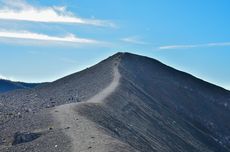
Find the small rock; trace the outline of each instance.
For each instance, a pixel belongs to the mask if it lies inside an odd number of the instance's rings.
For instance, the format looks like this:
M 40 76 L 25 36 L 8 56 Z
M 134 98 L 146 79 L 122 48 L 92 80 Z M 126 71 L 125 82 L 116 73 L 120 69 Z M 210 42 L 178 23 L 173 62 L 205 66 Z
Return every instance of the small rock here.
M 19 114 L 17 114 L 19 118 L 22 118 L 22 116 L 20 112 L 17 113 Z
M 32 111 L 30 108 L 26 108 L 25 111 L 26 112 L 28 113 Z
M 6 139 L 5 141 L 5 138 L 3 138 L 1 139 L 0 137 L 0 145 L 5 143 Z
M 51 128 L 50 126 L 49 130 L 53 130 L 52 126 Z
M 39 133 L 31 133 L 27 132 L 19 133 L 21 132 L 16 132 L 14 135 L 14 140 L 12 144 L 13 145 L 15 145 L 23 143 L 30 142 L 40 137 L 42 135 Z

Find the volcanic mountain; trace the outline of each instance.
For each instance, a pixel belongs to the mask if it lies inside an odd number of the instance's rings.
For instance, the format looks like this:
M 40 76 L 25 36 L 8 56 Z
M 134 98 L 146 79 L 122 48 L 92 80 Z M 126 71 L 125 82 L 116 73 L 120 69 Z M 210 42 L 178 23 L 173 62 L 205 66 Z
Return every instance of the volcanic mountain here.
M 48 84 L 25 90 L 17 90 L 5 93 L 0 95 L 0 151 L 5 152 L 21 151 L 40 152 L 83 152 L 150 152 L 230 152 L 230 92 L 222 88 L 204 81 L 186 73 L 177 70 L 165 65 L 158 61 L 150 58 L 127 53 L 118 53 L 92 67 L 86 69 Z
M 27 89 L 35 87 L 40 84 L 36 83 L 27 83 L 19 82 L 15 82 L 8 80 L 0 79 L 0 93 L 1 93 L 14 90 L 19 89 Z

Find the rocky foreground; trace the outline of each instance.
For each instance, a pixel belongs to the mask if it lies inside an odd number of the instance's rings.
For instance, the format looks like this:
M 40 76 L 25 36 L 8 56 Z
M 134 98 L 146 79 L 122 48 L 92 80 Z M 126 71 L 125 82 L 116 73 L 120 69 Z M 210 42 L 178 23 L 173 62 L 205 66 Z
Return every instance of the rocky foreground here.
M 20 152 L 24 151 L 37 152 L 84 152 L 116 152 L 131 152 L 135 151 L 146 152 L 214 152 L 230 152 L 230 92 L 219 87 L 167 66 L 153 59 L 127 53 L 118 53 L 90 68 L 48 84 L 42 85 L 32 89 L 11 91 L 6 93 L 0 94 L 0 151 L 7 152 Z

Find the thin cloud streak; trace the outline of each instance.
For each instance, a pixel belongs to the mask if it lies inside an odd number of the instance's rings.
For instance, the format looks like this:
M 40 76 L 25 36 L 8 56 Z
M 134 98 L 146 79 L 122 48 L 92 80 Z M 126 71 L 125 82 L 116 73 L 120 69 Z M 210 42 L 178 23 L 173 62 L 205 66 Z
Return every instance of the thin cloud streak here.
M 109 21 L 104 20 L 90 19 L 81 18 L 76 16 L 71 12 L 66 10 L 66 7 L 62 6 L 62 7 L 55 7 L 38 8 L 28 4 L 24 1 L 20 0 L 16 0 L 16 2 L 11 0 L 7 1 L 4 1 L 5 6 L 1 7 L 0 10 L 0 19 L 5 20 L 12 20 L 27 21 L 36 22 L 57 23 L 66 23 L 81 24 L 97 26 L 110 27 L 115 27 L 117 26 L 113 23 Z
M 45 41 L 62 42 L 80 43 L 81 44 L 96 44 L 100 42 L 91 39 L 79 38 L 72 34 L 70 34 L 64 37 L 59 37 L 46 35 L 44 34 L 34 33 L 26 31 L 0 31 L 0 38 L 8 38 L 23 39 L 36 40 Z
M 206 47 L 210 47 L 225 46 L 230 46 L 230 42 L 218 42 L 216 43 L 212 43 L 200 44 L 184 45 L 171 45 L 165 46 L 161 46 L 157 49 L 163 50 L 176 49 L 186 49 L 193 48 Z
M 134 44 L 138 44 L 142 45 L 149 44 L 145 42 L 140 39 L 141 38 L 137 36 L 134 36 L 130 37 L 122 38 L 121 41 Z

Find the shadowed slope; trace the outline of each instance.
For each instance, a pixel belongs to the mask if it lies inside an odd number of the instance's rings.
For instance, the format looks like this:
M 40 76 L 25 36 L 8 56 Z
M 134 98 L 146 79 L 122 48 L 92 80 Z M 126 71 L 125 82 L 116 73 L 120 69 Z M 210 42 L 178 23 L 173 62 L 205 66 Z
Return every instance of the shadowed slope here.
M 173 151 L 177 152 L 190 151 L 199 152 L 210 151 L 229 151 L 229 123 L 230 119 L 229 114 L 229 107 L 224 106 L 229 102 L 229 92 L 223 89 L 198 79 L 189 75 L 166 66 L 159 62 L 152 59 L 125 53 L 122 57 L 119 69 L 121 76 L 121 80 L 119 88 L 110 96 L 106 99 L 104 104 L 97 106 L 91 104 L 85 105 L 78 109 L 82 115 L 106 128 L 111 135 L 128 144 L 140 151 Z

